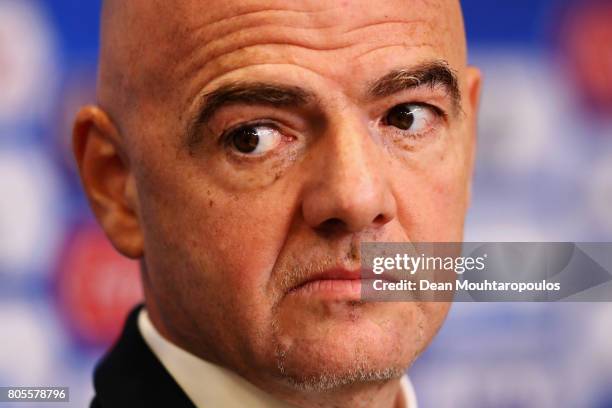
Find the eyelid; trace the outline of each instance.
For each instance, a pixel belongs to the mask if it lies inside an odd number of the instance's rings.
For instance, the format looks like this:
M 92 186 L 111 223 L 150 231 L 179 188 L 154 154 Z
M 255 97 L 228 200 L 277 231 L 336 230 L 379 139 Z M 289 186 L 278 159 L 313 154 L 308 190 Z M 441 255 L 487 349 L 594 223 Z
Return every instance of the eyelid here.
M 386 126 L 391 126 L 387 121 L 388 114 L 394 109 L 399 106 L 414 106 L 420 108 L 426 109 L 430 111 L 438 118 L 446 122 L 448 121 L 448 116 L 447 112 L 443 109 L 435 105 L 429 103 L 419 102 L 405 102 L 401 103 L 395 104 L 391 107 L 387 109 L 382 117 L 382 123 Z
M 273 121 L 269 119 L 257 119 L 252 121 L 242 122 L 234 125 L 223 131 L 218 137 L 218 142 L 223 145 L 227 145 L 230 141 L 230 137 L 232 133 L 243 127 L 269 127 L 276 130 L 280 132 L 279 125 Z
M 450 112 L 452 111 L 452 107 L 446 105 L 444 101 L 437 98 L 430 98 L 426 96 L 421 97 L 417 96 L 397 95 L 398 96 L 388 98 L 383 105 L 379 105 L 379 108 L 372 112 L 374 116 L 385 117 L 389 111 L 398 106 L 405 105 L 412 105 L 422 107 L 430 110 L 438 116 L 442 118 L 446 121 L 450 120 Z
M 440 117 L 446 118 L 447 117 L 447 113 L 441 108 L 435 105 L 429 103 L 421 102 L 408 102 L 410 103 L 399 104 L 401 105 L 416 106 L 420 108 L 430 109 L 433 113 Z

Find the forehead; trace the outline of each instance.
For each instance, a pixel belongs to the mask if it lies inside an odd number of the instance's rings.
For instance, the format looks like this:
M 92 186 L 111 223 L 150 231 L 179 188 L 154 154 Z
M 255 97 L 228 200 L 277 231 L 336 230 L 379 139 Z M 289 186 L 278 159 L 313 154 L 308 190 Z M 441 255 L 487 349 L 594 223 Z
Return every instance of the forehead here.
M 349 89 L 356 79 L 364 79 L 399 65 L 407 66 L 419 63 L 423 59 L 444 59 L 457 68 L 463 63 L 463 30 L 458 0 L 322 1 L 203 1 L 187 0 L 174 2 L 141 0 L 136 15 L 141 26 L 138 32 L 142 38 L 136 45 L 145 43 L 149 45 L 134 51 L 140 56 L 136 62 L 142 70 L 137 76 L 147 80 L 144 90 L 174 96 L 181 95 L 183 103 L 189 103 L 199 92 L 236 77 L 269 76 L 282 72 L 299 80 L 306 74 L 312 77 L 319 76 Z

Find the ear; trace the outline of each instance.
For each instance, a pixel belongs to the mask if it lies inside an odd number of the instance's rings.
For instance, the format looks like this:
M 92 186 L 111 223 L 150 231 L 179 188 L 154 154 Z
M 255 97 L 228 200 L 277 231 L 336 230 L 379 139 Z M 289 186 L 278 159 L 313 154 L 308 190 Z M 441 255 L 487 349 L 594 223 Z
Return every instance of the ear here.
M 477 138 L 478 118 L 482 79 L 481 71 L 477 68 L 472 66 L 468 66 L 466 72 L 467 82 L 466 80 L 467 100 L 468 108 L 466 112 L 468 116 L 468 133 L 470 146 L 469 165 L 467 193 L 468 195 L 467 199 L 468 205 L 471 201 L 472 193 L 472 179 L 477 146 Z
M 97 219 L 115 248 L 124 255 L 131 258 L 140 258 L 143 254 L 143 237 L 138 216 L 138 199 L 133 176 L 130 170 L 126 155 L 121 150 L 121 140 L 118 130 L 104 111 L 94 106 L 86 106 L 81 109 L 76 117 L 73 132 L 73 149 L 82 183 L 90 204 Z

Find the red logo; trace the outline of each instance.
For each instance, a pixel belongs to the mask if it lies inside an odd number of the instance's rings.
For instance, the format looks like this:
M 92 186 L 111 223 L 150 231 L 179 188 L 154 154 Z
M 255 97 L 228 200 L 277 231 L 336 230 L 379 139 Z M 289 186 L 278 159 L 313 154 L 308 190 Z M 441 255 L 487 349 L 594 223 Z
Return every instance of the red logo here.
M 77 228 L 67 242 L 60 260 L 57 276 L 57 292 L 60 309 L 77 341 L 94 346 L 108 346 L 118 337 L 128 312 L 138 303 L 142 301 L 142 292 L 138 262 L 125 258 L 117 252 L 97 225 L 90 223 Z
M 566 14 L 561 38 L 566 55 L 567 61 L 580 91 L 588 104 L 596 110 L 606 114 L 612 114 L 612 4 L 608 2 L 594 2 L 591 4 L 577 5 Z

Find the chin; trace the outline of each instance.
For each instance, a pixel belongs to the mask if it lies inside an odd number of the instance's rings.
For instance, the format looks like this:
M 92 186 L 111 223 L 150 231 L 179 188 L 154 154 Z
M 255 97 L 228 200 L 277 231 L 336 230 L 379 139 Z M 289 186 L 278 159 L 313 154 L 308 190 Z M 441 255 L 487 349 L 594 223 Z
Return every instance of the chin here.
M 275 324 L 276 333 L 275 338 L 277 370 L 283 381 L 295 388 L 312 391 L 324 391 L 370 382 L 383 382 L 401 377 L 427 343 L 430 337 L 422 310 L 413 303 L 378 303 L 376 304 L 345 305 L 343 312 L 341 305 L 335 305 L 334 313 L 323 316 L 302 311 L 290 319 L 279 319 Z

